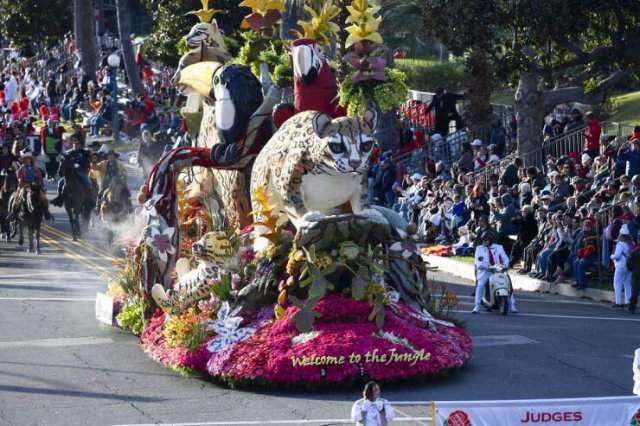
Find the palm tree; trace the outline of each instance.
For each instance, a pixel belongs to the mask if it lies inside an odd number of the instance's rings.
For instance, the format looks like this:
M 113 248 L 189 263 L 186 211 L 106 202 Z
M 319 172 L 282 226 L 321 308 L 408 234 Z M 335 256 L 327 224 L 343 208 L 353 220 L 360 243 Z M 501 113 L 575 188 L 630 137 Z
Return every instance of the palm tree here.
M 123 61 L 128 78 L 129 84 L 134 94 L 141 94 L 144 90 L 135 60 L 134 56 L 133 47 L 131 41 L 131 19 L 130 0 L 116 0 L 116 6 L 119 35 L 122 48 Z
M 95 80 L 97 56 L 96 51 L 96 40 L 94 24 L 95 23 L 94 14 L 94 4 L 93 0 L 74 0 L 74 29 L 77 49 L 80 55 L 82 69 L 91 80 Z

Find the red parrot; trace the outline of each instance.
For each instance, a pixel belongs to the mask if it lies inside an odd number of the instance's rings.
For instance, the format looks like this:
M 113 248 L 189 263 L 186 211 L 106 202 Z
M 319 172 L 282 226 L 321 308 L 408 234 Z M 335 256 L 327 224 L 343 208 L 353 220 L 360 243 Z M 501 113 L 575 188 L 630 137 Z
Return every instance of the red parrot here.
M 292 42 L 291 49 L 294 77 L 294 104 L 292 109 L 290 105 L 280 105 L 274 112 L 274 120 L 277 128 L 294 114 L 305 111 L 316 111 L 323 112 L 335 118 L 346 115 L 346 110 L 338 105 L 337 90 L 337 81 L 317 42 L 308 38 L 301 38 Z

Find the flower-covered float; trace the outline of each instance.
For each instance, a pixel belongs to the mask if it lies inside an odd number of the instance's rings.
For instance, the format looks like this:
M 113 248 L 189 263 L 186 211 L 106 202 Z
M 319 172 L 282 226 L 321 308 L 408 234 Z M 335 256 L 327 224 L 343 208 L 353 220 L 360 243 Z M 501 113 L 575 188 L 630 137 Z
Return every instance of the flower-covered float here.
M 416 230 L 390 209 L 367 205 L 367 172 L 382 114 L 402 103 L 407 95 L 402 74 L 388 66 L 378 27 L 377 9 L 360 0 L 348 6 L 346 50 L 342 60 L 349 68 L 339 84 L 325 54 L 336 37 L 339 9 L 327 1 L 320 10 L 306 8 L 311 20 L 300 22 L 302 31 L 289 47 L 274 37 L 283 7 L 282 1 L 257 2 L 246 0 L 239 5 L 252 8 L 243 25 L 249 28 L 239 58 L 231 59 L 205 0 L 197 16 L 203 19 L 186 36 L 186 50 L 174 80 L 189 98 L 183 112 L 198 140 L 198 147 L 177 148 L 165 155 L 155 166 L 139 194 L 145 226 L 140 239 L 131 245 L 120 277 L 109 285 L 108 296 L 100 296 L 97 308 L 104 320 L 139 335 L 143 348 L 151 358 L 179 371 L 203 373 L 226 384 L 293 385 L 323 385 L 372 379 L 395 380 L 433 377 L 466 364 L 473 352 L 468 333 L 449 319 L 449 311 L 457 303 L 454 295 L 427 282 L 426 269 L 411 235 Z

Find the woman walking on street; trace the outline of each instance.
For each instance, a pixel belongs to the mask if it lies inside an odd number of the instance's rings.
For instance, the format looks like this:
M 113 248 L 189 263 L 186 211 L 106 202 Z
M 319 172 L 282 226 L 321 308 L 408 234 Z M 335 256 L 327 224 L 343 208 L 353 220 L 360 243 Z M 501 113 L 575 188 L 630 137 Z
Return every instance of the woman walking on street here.
M 357 425 L 364 426 L 385 426 L 396 417 L 392 406 L 387 400 L 380 397 L 381 393 L 379 385 L 375 381 L 370 381 L 365 385 L 362 398 L 355 402 L 352 408 L 351 414 L 351 418 Z
M 621 227 L 614 253 L 611 256 L 615 266 L 614 280 L 613 284 L 614 288 L 615 300 L 614 308 L 621 308 L 628 304 L 631 297 L 631 272 L 627 267 L 627 259 L 633 248 L 631 245 L 632 241 L 629 230 L 626 224 Z

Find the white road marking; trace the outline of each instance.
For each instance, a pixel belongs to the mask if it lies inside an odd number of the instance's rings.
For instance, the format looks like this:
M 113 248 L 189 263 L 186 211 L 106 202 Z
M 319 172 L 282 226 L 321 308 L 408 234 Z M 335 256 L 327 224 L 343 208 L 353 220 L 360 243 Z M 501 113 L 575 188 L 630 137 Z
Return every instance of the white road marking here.
M 40 347 L 60 347 L 77 346 L 94 345 L 115 343 L 111 338 L 85 337 L 81 337 L 77 338 L 60 338 L 42 339 L 18 341 L 12 341 L 0 342 L 0 348 Z
M 485 347 L 498 346 L 513 345 L 536 344 L 541 342 L 519 335 L 489 335 L 485 336 L 471 336 L 473 343 L 473 347 Z
M 579 300 L 575 300 L 555 299 L 551 300 L 539 299 L 534 299 L 523 297 L 518 296 L 517 300 L 518 302 L 533 303 L 565 304 L 586 305 L 602 307 L 607 304 L 604 302 L 592 302 Z M 457 299 L 465 299 L 474 300 L 474 296 L 462 295 L 457 295 Z
M 137 424 L 133 424 L 113 425 L 116 426 L 238 426 L 261 425 L 287 425 L 310 424 L 346 424 L 351 425 L 354 423 L 349 419 L 344 418 L 342 419 L 311 419 L 289 420 L 269 420 L 247 421 L 230 421 L 208 422 L 171 423 Z M 431 417 L 409 417 L 407 418 L 396 418 L 393 423 L 406 422 L 424 422 L 431 421 Z
M 90 298 L 74 297 L 0 297 L 0 301 L 50 301 L 73 302 L 90 302 L 95 303 L 95 297 Z
M 569 319 L 586 320 L 607 320 L 612 321 L 635 322 L 640 322 L 640 318 L 635 319 L 633 318 L 611 317 L 588 316 L 572 315 L 546 314 L 530 314 L 521 312 L 516 314 L 509 314 L 518 317 L 529 317 L 550 318 Z M 464 314 L 472 314 L 472 311 L 465 311 L 459 310 L 455 313 Z M 499 314 L 487 312 L 479 312 L 479 314 L 486 315 L 499 315 Z
M 57 275 L 62 274 L 87 274 L 83 271 L 56 271 L 54 272 L 45 272 L 25 274 L 15 275 L 3 275 L 0 280 L 6 280 L 24 278 L 31 278 L 37 276 L 50 276 L 53 274 Z

